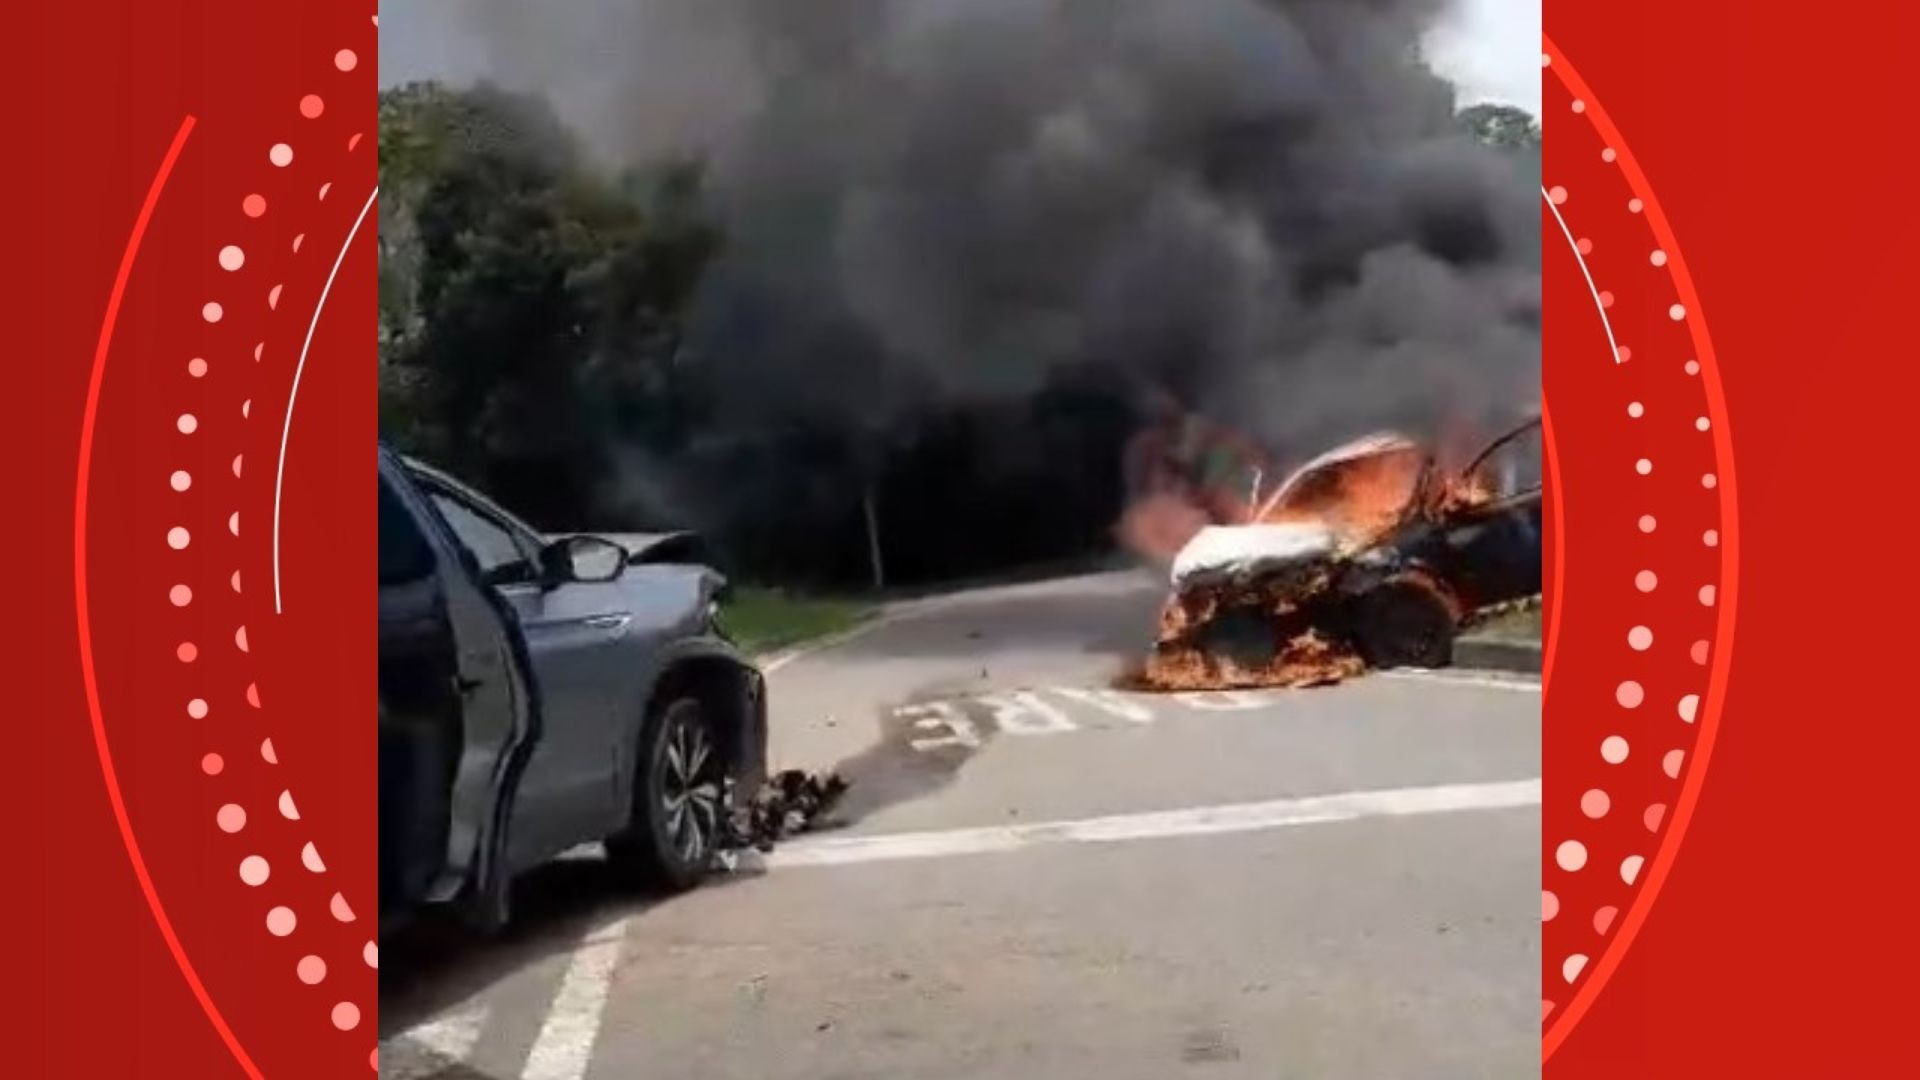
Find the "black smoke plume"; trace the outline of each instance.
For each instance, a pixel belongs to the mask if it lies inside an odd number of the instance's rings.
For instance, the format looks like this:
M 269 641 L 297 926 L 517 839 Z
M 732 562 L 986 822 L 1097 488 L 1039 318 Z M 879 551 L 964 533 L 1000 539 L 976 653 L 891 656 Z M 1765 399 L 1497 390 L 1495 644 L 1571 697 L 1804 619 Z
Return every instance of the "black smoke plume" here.
M 469 74 L 544 95 L 610 167 L 684 156 L 705 162 L 711 208 L 726 238 L 686 325 L 685 355 L 704 369 L 713 398 L 707 429 L 672 463 L 637 458 L 622 484 L 751 539 L 757 514 L 806 518 L 833 570 L 863 568 L 859 492 L 877 483 L 899 565 L 939 574 L 998 544 L 995 560 L 1048 553 L 986 534 L 1039 513 L 1058 546 L 1095 542 L 1118 508 L 1117 465 L 1138 390 L 1155 385 L 1293 458 L 1371 428 L 1494 423 L 1532 408 L 1539 392 L 1538 182 L 1523 162 L 1466 140 L 1455 123 L 1452 89 L 1418 60 L 1419 39 L 1444 5 L 1432 0 L 440 0 L 405 21 Z M 387 63 L 408 61 L 390 19 Z

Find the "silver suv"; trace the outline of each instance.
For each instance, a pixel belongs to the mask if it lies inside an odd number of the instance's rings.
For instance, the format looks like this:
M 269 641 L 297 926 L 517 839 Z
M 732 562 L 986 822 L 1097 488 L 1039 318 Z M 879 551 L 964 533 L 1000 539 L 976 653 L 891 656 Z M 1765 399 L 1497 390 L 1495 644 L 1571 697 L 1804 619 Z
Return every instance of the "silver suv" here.
M 641 877 L 675 889 L 697 883 L 728 834 L 731 790 L 753 791 L 765 776 L 766 715 L 763 678 L 716 625 L 725 579 L 689 558 L 685 534 L 634 550 L 606 538 L 586 535 L 543 536 L 468 487 L 382 447 L 379 456 L 379 606 L 380 902 L 383 926 L 433 903 L 457 902 L 473 926 L 495 932 L 508 922 L 513 876 L 584 842 L 604 840 L 611 858 Z

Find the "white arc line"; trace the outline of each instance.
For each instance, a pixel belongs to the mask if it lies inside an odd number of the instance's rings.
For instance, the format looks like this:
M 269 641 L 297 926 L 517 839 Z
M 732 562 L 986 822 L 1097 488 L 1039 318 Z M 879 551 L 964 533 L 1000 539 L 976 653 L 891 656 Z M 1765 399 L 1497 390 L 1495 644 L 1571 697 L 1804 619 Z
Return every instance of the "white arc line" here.
M 289 393 L 275 473 L 271 553 L 275 614 L 282 613 L 280 562 L 281 501 L 285 459 L 293 413 L 305 364 L 318 323 L 341 265 L 367 214 L 376 201 L 378 190 L 377 185 L 370 193 L 338 252 L 316 304 L 301 350 Z
M 1616 364 L 1622 363 L 1617 343 L 1605 306 L 1601 301 L 1599 291 L 1589 268 L 1568 225 L 1545 186 L 1540 189 L 1547 205 L 1560 227 L 1585 277 L 1608 338 Z
M 523 1080 L 581 1080 L 588 1067 L 629 921 L 624 917 L 590 936 L 585 944 L 573 954 L 553 1004 L 529 1054 L 522 1075 Z
M 781 848 L 765 857 L 769 867 L 826 866 L 997 853 L 1063 843 L 1102 843 L 1249 832 L 1360 819 L 1527 807 L 1541 804 L 1541 780 L 1536 779 L 1367 791 L 1045 823 L 805 841 Z

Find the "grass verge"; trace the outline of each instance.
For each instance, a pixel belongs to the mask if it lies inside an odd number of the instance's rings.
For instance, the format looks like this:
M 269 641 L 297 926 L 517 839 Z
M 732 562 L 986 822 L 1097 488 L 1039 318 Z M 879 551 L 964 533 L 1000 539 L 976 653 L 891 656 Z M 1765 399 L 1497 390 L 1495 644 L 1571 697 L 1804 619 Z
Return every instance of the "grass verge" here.
M 857 599 L 808 596 L 774 588 L 742 586 L 737 588 L 721 611 L 721 622 L 742 648 L 751 653 L 763 653 L 837 633 L 851 627 L 871 613 L 871 606 Z

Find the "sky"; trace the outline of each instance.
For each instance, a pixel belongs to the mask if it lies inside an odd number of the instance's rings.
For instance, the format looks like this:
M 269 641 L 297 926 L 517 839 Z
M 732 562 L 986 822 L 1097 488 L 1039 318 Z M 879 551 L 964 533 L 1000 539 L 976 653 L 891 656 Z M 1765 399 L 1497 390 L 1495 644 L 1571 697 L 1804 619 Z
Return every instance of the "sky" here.
M 1430 33 L 1427 58 L 1436 71 L 1457 84 L 1462 105 L 1491 101 L 1517 105 L 1539 116 L 1541 98 L 1540 67 L 1537 59 L 1541 38 L 1541 0 L 1454 0 L 1454 12 Z

